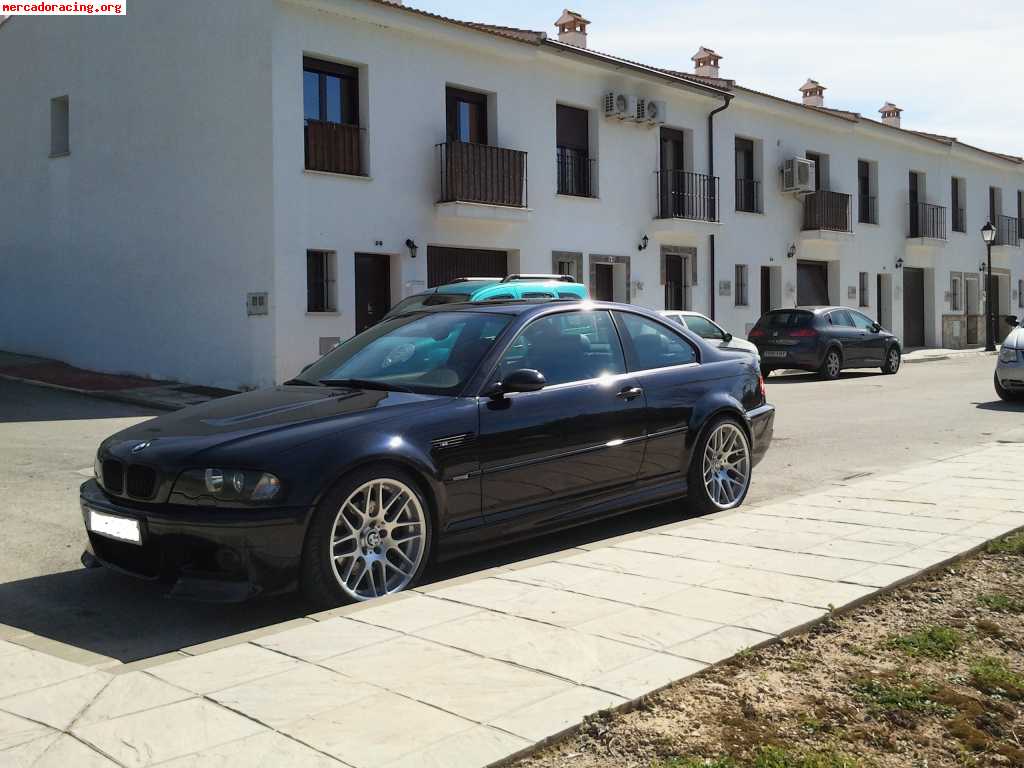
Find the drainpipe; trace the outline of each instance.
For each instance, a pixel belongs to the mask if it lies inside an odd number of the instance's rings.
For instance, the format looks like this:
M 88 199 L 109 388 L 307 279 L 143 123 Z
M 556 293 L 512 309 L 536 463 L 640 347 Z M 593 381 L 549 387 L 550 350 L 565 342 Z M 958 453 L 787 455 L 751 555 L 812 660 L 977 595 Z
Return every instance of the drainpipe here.
M 733 94 L 723 94 L 723 104 L 710 112 L 707 119 L 708 125 L 708 175 L 714 177 L 714 116 L 728 108 L 733 97 Z M 708 295 L 709 301 L 709 314 L 712 320 L 716 317 L 715 307 L 716 303 L 715 280 L 715 234 L 709 234 L 709 273 L 708 277 L 709 291 Z M 716 207 L 716 215 L 720 213 L 718 209 L 720 201 L 716 198 L 714 203 Z

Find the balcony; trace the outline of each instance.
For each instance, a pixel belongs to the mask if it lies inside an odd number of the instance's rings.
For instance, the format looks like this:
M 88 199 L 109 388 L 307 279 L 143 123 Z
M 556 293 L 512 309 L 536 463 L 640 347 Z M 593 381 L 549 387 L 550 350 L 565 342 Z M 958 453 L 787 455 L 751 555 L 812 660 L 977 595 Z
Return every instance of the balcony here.
M 595 180 L 596 160 L 587 156 L 586 152 L 566 147 L 557 147 L 556 152 L 557 194 L 592 198 L 597 196 Z
M 365 175 L 362 162 L 362 129 L 354 125 L 313 120 L 306 120 L 304 128 L 305 166 L 306 170 L 353 175 Z
M 662 170 L 656 172 L 657 199 L 658 205 L 656 219 L 683 219 L 707 222 L 718 222 L 719 177 L 682 170 Z
M 820 190 L 806 195 L 803 199 L 803 215 L 802 232 L 833 233 L 833 237 L 821 233 L 820 239 L 835 239 L 834 235 L 852 234 L 851 219 L 851 195 L 824 190 Z
M 735 178 L 735 209 L 740 212 L 761 213 L 763 212 L 761 205 L 761 182 L 753 179 L 739 178 Z
M 908 207 L 908 227 L 907 236 L 909 240 L 916 238 L 945 241 L 947 237 L 946 220 L 946 207 L 927 203 L 911 203 Z
M 1001 215 L 996 215 L 993 223 L 996 228 L 996 236 L 993 242 L 993 246 L 1008 246 L 1019 247 L 1020 243 L 1020 228 L 1018 218 Z
M 442 215 L 458 218 L 487 219 L 497 221 L 524 221 L 527 216 L 527 153 L 520 151 L 483 144 L 462 142 L 449 142 L 436 145 L 439 160 L 440 188 L 438 210 Z

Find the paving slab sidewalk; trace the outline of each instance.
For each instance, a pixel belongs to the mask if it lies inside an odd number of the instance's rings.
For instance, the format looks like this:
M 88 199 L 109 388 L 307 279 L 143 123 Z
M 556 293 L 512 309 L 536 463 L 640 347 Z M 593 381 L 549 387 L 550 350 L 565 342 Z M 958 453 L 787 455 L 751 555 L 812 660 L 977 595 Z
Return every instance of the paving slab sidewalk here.
M 95 669 L 0 640 L 0 766 L 49 766 L 308 766 L 481 768 L 513 757 L 579 725 L 584 717 L 599 710 L 628 706 L 639 698 L 749 648 L 768 643 L 982 546 L 989 540 L 1024 526 L 1024 497 L 1014 488 L 993 492 L 1000 468 L 1024 462 L 1024 444 L 1002 442 L 884 476 L 860 480 L 779 502 L 693 519 L 571 550 L 556 557 L 444 582 L 368 604 L 328 611 L 289 625 L 197 647 L 145 668 Z

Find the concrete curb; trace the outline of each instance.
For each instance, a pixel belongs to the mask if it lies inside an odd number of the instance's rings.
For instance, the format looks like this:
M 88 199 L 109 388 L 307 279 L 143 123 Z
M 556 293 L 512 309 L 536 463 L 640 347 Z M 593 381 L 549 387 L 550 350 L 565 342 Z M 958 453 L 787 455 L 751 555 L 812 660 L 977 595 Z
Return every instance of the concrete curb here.
M 916 358 L 903 356 L 902 364 L 914 364 L 935 361 L 964 358 L 971 357 L 996 356 L 999 352 L 987 352 L 983 350 L 971 350 L 967 351 L 957 351 L 935 355 L 924 356 Z
M 145 396 L 129 394 L 131 390 L 120 391 L 114 390 L 89 390 L 32 379 L 4 374 L 0 374 L 0 379 L 64 392 L 72 393 L 104 400 L 171 412 L 187 407 L 189 404 L 175 404 Z

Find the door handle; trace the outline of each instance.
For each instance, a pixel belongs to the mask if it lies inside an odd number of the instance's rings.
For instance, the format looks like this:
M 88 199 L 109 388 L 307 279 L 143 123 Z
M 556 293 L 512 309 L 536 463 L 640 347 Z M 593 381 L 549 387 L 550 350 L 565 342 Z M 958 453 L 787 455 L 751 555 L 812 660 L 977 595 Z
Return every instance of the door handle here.
M 643 391 L 641 387 L 635 386 L 630 386 L 624 388 L 618 392 L 617 397 L 630 401 L 642 395 Z

